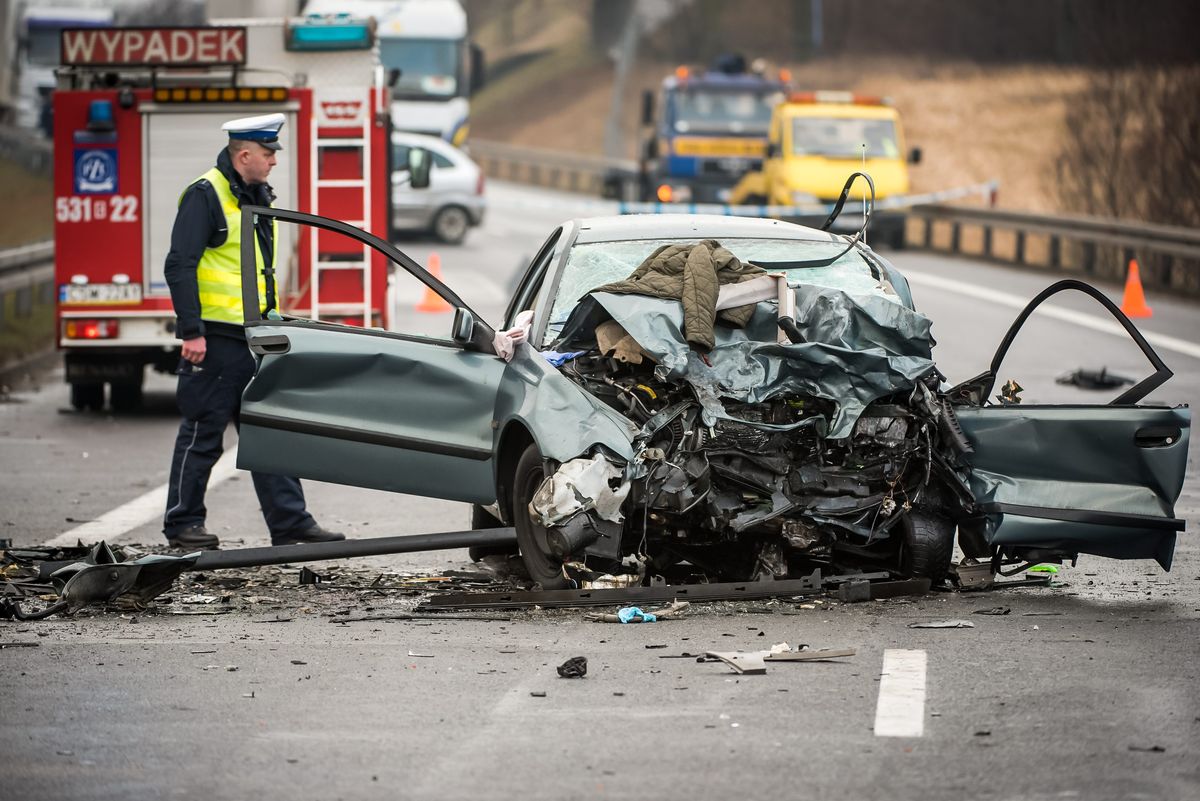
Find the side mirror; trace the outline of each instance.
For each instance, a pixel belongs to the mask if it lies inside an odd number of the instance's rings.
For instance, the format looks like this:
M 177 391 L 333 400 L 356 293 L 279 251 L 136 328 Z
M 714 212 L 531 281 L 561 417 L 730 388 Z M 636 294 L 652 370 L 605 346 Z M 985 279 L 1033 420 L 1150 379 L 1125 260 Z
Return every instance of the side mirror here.
M 467 346 L 471 344 L 474 333 L 475 325 L 475 319 L 472 313 L 464 307 L 456 307 L 452 328 L 452 339 L 460 345 Z
M 654 107 L 655 103 L 653 91 L 649 90 L 644 90 L 642 96 L 642 107 L 641 118 L 643 126 L 649 126 L 653 125 L 654 119 Z
M 407 165 L 410 176 L 410 186 L 415 189 L 421 189 L 428 188 L 430 184 L 430 173 L 432 162 L 432 155 L 428 149 L 417 147 L 413 147 L 408 150 Z
M 402 70 L 399 68 L 390 68 L 387 73 L 387 85 L 391 90 L 396 86 L 402 74 Z
M 482 48 L 478 45 L 472 42 L 469 46 L 470 50 L 470 81 L 469 92 L 473 94 L 478 91 L 484 86 L 485 80 L 485 62 Z
M 913 147 L 910 152 L 908 161 L 912 164 L 918 164 L 921 162 L 922 152 L 919 147 Z
M 768 142 L 766 149 L 766 158 L 771 159 L 778 158 L 779 154 L 779 145 L 775 142 Z

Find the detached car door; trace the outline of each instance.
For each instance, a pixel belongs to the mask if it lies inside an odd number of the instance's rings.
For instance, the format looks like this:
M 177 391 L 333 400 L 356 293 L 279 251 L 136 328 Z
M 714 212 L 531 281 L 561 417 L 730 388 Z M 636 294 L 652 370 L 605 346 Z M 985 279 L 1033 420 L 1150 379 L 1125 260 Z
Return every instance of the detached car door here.
M 498 386 L 506 363 L 492 353 L 493 332 L 447 287 L 391 245 L 356 228 L 327 218 L 284 210 L 249 207 L 243 210 L 244 231 L 253 231 L 251 215 L 258 214 L 348 237 L 379 251 L 444 300 L 455 311 L 442 336 L 388 331 L 296 318 L 260 319 L 252 253 L 244 236 L 242 255 L 243 294 L 248 344 L 260 363 L 242 398 L 238 463 L 240 468 L 371 488 L 485 504 L 495 501 L 492 423 Z
M 1145 406 L 1138 403 L 1173 375 L 1124 314 L 1100 292 L 1082 282 L 1067 280 L 1052 285 L 1032 300 L 1012 326 L 993 359 L 990 370 L 950 391 L 955 402 L 969 402 L 954 409 L 974 453 L 966 455 L 971 467 L 970 485 L 983 518 L 964 528 L 963 548 L 968 551 L 971 537 L 986 554 L 998 549 L 1002 557 L 1035 561 L 1086 554 L 1125 559 L 1154 559 L 1169 571 L 1177 535 L 1185 525 L 1173 512 L 1184 481 L 1190 428 L 1190 410 L 1185 407 Z M 1154 367 L 1156 372 L 1105 405 L 981 405 L 991 396 L 1000 365 L 1019 329 L 1038 305 L 1064 289 L 1082 291 L 1098 300 L 1118 319 Z

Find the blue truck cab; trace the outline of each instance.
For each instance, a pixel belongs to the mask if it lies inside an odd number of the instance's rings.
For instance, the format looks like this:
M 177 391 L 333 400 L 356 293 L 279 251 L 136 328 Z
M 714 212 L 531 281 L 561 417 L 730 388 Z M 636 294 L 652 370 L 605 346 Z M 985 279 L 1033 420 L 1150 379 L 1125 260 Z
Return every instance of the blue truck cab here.
M 732 188 L 745 173 L 762 169 L 773 107 L 785 97 L 789 79 L 785 70 L 775 77 L 768 77 L 763 70 L 747 70 L 741 56 L 722 57 L 710 70 L 701 73 L 682 66 L 663 80 L 659 94 L 659 113 L 656 120 L 654 96 L 648 90 L 643 99 L 643 125 L 651 129 L 643 147 L 641 191 L 643 200 L 667 203 L 727 203 Z

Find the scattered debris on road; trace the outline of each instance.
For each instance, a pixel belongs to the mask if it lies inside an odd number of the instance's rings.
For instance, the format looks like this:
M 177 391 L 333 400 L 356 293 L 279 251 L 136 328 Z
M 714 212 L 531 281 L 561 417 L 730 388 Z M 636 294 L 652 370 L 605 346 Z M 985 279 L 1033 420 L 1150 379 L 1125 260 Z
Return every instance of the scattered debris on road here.
M 967 620 L 956 620 L 929 621 L 909 623 L 907 627 L 917 629 L 946 629 L 969 628 L 974 628 L 975 624 Z
M 569 659 L 557 667 L 557 672 L 560 677 L 569 679 L 585 677 L 587 672 L 587 657 L 577 656 Z
M 1073 385 L 1086 390 L 1096 390 L 1115 389 L 1125 385 L 1135 384 L 1135 379 L 1108 372 L 1108 367 L 1101 367 L 1098 371 L 1081 367 L 1077 369 L 1058 376 L 1055 382 L 1061 385 Z
M 677 619 L 683 616 L 690 606 L 688 601 L 674 601 L 669 606 L 649 611 L 644 611 L 638 607 L 622 607 L 616 614 L 598 613 L 585 613 L 585 619 L 593 622 L 620 623 L 624 624 L 629 623 L 654 622 L 661 620 Z
M 929 579 L 896 580 L 886 571 L 826 575 L 818 568 L 799 578 L 706 584 L 702 571 L 692 576 L 697 583 L 667 584 L 660 576 L 646 575 L 644 584 L 624 586 L 606 576 L 578 576 L 578 589 L 542 590 L 507 557 L 486 559 L 467 569 L 446 570 L 434 575 L 380 571 L 378 564 L 359 569 L 353 562 L 339 563 L 336 571 L 289 564 L 280 557 L 303 547 L 245 549 L 180 555 L 147 552 L 154 548 L 99 544 L 92 547 L 11 549 L 0 554 L 0 617 L 26 620 L 76 614 L 89 605 L 128 612 L 179 615 L 220 615 L 250 611 L 259 613 L 253 623 L 288 623 L 305 614 L 319 614 L 338 624 L 381 621 L 451 621 L 510 622 L 512 616 L 486 614 L 487 610 L 532 610 L 611 605 L 612 612 L 587 612 L 584 619 L 615 624 L 669 620 L 684 615 L 692 602 L 759 602 L 786 604 L 792 613 L 829 607 L 822 604 L 877 602 L 905 603 L 932 590 Z M 1010 585 L 1047 587 L 1055 574 L 1043 573 L 997 583 L 989 565 L 959 565 L 960 589 L 982 589 L 978 578 L 985 575 L 993 589 Z M 200 568 L 200 560 L 210 560 L 219 552 L 225 565 L 253 563 L 249 566 Z M 258 565 L 262 551 L 271 557 Z
M 794 651 L 788 643 L 778 643 L 768 650 L 746 651 L 706 651 L 704 656 L 697 658 L 697 662 L 714 661 L 722 661 L 739 674 L 765 674 L 767 670 L 766 662 L 795 662 L 830 661 L 855 655 L 855 649 L 832 649 L 810 650 L 805 645 Z

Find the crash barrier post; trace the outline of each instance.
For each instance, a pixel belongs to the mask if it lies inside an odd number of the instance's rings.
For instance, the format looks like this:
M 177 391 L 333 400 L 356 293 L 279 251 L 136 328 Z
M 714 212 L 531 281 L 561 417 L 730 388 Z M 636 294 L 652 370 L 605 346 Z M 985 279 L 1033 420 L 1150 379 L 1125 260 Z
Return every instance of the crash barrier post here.
M 54 309 L 55 293 L 53 256 L 54 250 L 53 242 L 42 242 L 0 252 L 0 377 L 10 371 L 48 351 L 52 347 L 54 339 Z
M 1127 280 L 1127 265 L 1136 260 L 1139 286 L 1200 299 L 1200 232 L 1186 227 L 1165 226 L 1078 215 L 1049 215 L 937 203 L 916 205 L 909 210 L 908 247 L 952 253 L 1049 272 L 1074 274 L 1086 279 L 1120 284 Z

